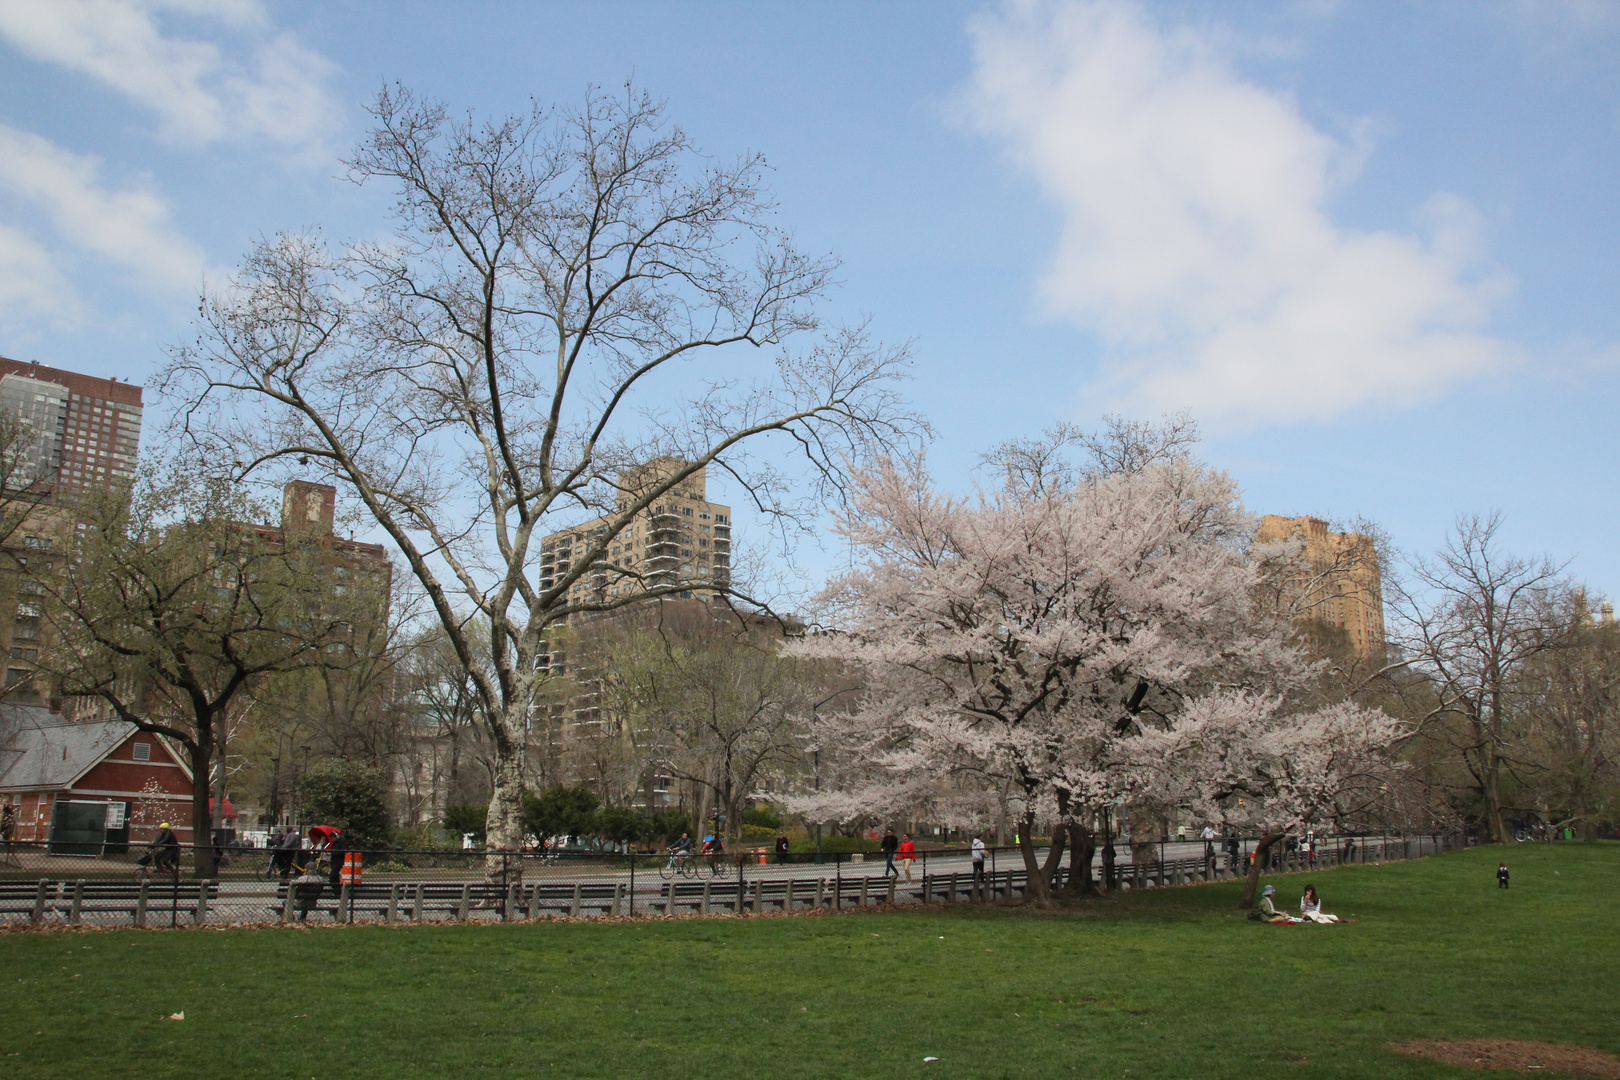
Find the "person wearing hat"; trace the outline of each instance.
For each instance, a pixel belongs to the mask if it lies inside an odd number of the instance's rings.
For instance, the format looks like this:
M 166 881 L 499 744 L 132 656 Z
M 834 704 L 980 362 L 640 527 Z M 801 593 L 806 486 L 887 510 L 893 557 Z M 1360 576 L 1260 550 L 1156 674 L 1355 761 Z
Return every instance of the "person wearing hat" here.
M 171 874 L 177 874 L 179 863 L 179 842 L 168 821 L 160 822 L 159 831 L 148 845 L 148 852 L 139 861 L 140 866 L 163 870 Z
M 1275 886 L 1267 885 L 1263 889 L 1260 904 L 1260 918 L 1264 921 L 1280 924 L 1298 922 L 1299 920 L 1276 910 L 1272 897 L 1276 894 Z

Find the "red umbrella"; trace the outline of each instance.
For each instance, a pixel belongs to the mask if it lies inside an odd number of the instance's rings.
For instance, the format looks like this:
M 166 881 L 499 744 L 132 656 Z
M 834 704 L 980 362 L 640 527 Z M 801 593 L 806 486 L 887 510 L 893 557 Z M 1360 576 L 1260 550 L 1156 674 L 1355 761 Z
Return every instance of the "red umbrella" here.
M 308 836 L 312 843 L 318 846 L 330 846 L 342 833 L 341 829 L 328 826 L 311 826 L 308 831 Z

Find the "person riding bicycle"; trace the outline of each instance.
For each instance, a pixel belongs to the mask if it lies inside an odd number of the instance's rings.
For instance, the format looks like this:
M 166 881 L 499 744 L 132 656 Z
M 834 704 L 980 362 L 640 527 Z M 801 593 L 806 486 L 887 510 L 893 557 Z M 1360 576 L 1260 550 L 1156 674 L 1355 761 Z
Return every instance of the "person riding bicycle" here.
M 179 841 L 169 822 L 160 822 L 159 831 L 147 845 L 148 851 L 139 861 L 139 866 L 163 870 L 172 874 L 177 873 L 179 865 Z
M 669 851 L 677 865 L 681 865 L 692 852 L 692 842 L 688 833 L 683 832 L 680 838 L 670 846 Z

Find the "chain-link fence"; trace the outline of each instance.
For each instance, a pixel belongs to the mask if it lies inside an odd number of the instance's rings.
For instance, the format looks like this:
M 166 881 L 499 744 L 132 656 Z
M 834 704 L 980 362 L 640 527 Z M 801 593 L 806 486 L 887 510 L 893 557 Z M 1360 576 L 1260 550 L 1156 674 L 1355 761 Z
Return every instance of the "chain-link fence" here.
M 11 842 L 0 846 L 0 922 L 154 926 L 309 921 L 515 921 L 551 918 L 740 913 L 817 907 L 837 910 L 864 905 L 980 902 L 1023 895 L 1026 880 L 1025 857 L 1019 848 L 988 848 L 977 861 L 968 848 L 920 848 L 912 857 L 875 853 L 755 852 L 717 856 L 611 852 L 499 853 L 480 851 L 283 851 L 249 848 L 179 852 L 171 865 L 137 851 L 123 854 L 61 854 L 46 843 Z M 1168 838 L 1095 852 L 1090 868 L 1094 879 L 1111 889 L 1142 890 L 1245 875 L 1256 844 L 1254 838 L 1222 837 L 1211 840 Z M 1460 833 L 1417 836 L 1340 837 L 1274 844 L 1266 870 L 1281 873 L 1420 857 L 1466 844 Z M 1080 870 L 1065 851 L 1053 876 L 1059 886 Z M 1050 848 L 1032 848 L 1038 866 L 1045 867 Z M 199 854 L 206 877 L 198 878 Z

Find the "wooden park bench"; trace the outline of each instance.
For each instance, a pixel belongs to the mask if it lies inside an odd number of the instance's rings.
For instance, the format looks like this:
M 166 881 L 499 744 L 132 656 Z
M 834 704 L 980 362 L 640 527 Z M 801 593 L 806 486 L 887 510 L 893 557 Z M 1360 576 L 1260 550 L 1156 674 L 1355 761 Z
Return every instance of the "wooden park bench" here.
M 171 916 L 183 913 L 190 922 L 206 922 L 209 903 L 218 897 L 218 882 L 154 878 L 131 881 L 40 879 L 36 882 L 0 881 L 0 914 L 27 914 L 31 922 L 39 923 L 49 915 L 58 915 L 71 924 L 80 923 L 86 914 L 128 914 L 136 927 L 147 926 L 149 912 L 161 915 L 164 908 L 170 909 Z

